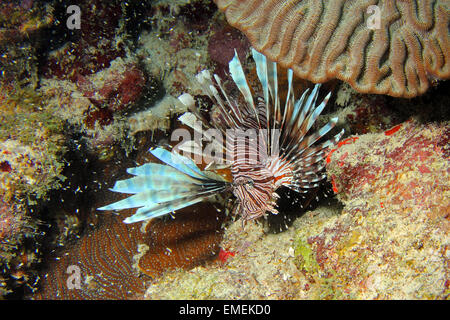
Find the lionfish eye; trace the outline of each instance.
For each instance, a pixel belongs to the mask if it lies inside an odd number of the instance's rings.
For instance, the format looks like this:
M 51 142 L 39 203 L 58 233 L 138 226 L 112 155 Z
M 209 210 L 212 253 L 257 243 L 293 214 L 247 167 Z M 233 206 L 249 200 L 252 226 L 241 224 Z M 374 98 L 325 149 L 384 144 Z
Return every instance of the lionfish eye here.
M 246 186 L 253 187 L 254 185 L 254 180 L 248 177 L 237 177 L 234 182 L 234 185 L 237 186 Z

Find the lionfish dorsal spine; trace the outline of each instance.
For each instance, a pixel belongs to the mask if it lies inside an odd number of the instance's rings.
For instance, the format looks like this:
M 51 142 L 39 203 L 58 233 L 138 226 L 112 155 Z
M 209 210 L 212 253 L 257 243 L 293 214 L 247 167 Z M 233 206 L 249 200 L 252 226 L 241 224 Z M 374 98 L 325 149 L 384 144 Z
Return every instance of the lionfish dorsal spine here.
M 248 105 L 253 111 L 257 121 L 259 128 L 261 128 L 261 125 L 259 117 L 259 113 L 255 106 L 251 90 L 250 89 L 244 72 L 236 50 L 235 49 L 235 54 L 234 58 L 230 61 L 229 66 L 230 73 L 233 80 L 236 85 L 243 96 L 245 100 Z

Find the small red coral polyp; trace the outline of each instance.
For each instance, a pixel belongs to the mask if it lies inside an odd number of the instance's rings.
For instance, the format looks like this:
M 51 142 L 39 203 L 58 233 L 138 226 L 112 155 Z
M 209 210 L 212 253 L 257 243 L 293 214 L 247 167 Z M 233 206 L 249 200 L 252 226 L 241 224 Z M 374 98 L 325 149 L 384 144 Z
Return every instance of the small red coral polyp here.
M 4 161 L 0 163 L 0 171 L 5 172 L 11 172 L 12 169 L 11 166 L 8 161 Z
M 221 263 L 225 263 L 229 258 L 235 256 L 235 252 L 229 251 L 227 251 L 221 248 L 218 255 L 218 258 Z
M 358 139 L 358 137 L 350 137 L 348 138 L 343 140 L 338 143 L 337 148 L 331 149 L 328 154 L 326 158 L 326 163 L 328 164 L 330 163 L 332 154 L 337 150 L 344 145 L 352 143 Z
M 331 175 L 331 180 L 333 192 L 336 194 L 339 193 L 339 190 L 336 183 L 336 179 L 335 175 Z
M 385 135 L 388 136 L 392 135 L 393 134 L 399 130 L 402 126 L 402 124 L 398 124 L 400 125 L 395 126 L 392 128 L 384 132 Z

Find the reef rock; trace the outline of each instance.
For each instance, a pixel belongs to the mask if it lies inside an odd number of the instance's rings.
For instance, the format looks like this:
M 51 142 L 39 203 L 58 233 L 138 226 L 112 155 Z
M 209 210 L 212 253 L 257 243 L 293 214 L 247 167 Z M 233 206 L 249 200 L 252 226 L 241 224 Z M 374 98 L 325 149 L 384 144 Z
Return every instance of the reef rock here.
M 304 247 L 310 249 L 315 260 L 317 273 L 345 297 L 354 298 L 408 299 L 445 298 L 448 294 L 447 266 L 448 262 L 450 195 L 449 146 L 450 128 L 448 123 L 439 125 L 433 124 L 424 125 L 410 121 L 382 133 L 362 135 L 352 143 L 343 144 L 329 156 L 328 170 L 338 197 L 345 205 L 342 215 L 315 232 L 304 233 L 299 239 Z

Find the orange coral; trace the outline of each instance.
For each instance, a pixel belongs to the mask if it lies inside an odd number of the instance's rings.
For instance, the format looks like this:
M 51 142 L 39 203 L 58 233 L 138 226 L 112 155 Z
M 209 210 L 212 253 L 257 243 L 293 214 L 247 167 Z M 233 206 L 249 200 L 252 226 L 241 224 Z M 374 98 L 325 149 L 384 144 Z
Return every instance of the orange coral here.
M 187 208 L 176 214 L 176 219 L 168 221 L 162 220 L 156 220 L 146 225 L 144 233 L 144 244 L 149 247 L 142 249 L 146 252 L 137 260 L 136 266 L 139 271 L 151 277 L 156 277 L 169 268 L 179 267 L 184 268 L 189 268 L 197 265 L 201 262 L 213 257 L 219 252 L 219 245 L 223 234 L 219 231 L 225 215 L 219 215 L 211 204 L 201 203 L 193 208 Z
M 365 93 L 385 94 L 398 97 L 413 97 L 424 93 L 435 79 L 448 79 L 450 75 L 450 49 L 448 28 L 450 13 L 448 1 L 440 0 L 419 1 L 415 0 L 359 1 L 340 0 L 336 1 L 297 0 L 288 2 L 279 0 L 264 1 L 254 0 L 214 0 L 220 9 L 225 12 L 228 22 L 246 34 L 254 48 L 285 67 L 292 68 L 299 77 L 315 82 L 323 82 L 337 78 L 349 83 L 355 90 Z M 380 18 L 377 26 L 377 14 Z
M 33 298 L 38 299 L 130 299 L 143 297 L 147 283 L 170 268 L 182 267 L 186 268 L 196 266 L 216 256 L 219 251 L 219 244 L 222 238 L 221 226 L 225 215 L 218 213 L 211 203 L 202 203 L 198 205 L 181 210 L 175 214 L 175 219 L 164 220 L 158 219 L 146 224 L 126 224 L 122 223 L 123 217 L 113 216 L 106 218 L 100 227 L 88 233 L 75 244 L 60 254 L 56 261 L 42 278 L 41 289 Z M 68 284 L 71 271 L 70 266 L 75 266 L 80 272 L 80 289 L 72 288 Z

